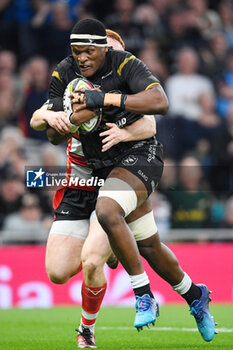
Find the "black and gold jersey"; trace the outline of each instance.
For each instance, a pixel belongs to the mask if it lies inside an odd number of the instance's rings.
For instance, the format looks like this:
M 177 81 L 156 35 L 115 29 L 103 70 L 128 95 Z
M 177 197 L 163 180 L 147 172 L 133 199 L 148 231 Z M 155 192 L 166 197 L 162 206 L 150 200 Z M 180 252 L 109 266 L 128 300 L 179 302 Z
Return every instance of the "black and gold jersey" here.
M 158 79 L 152 74 L 143 62 L 130 53 L 125 51 L 109 50 L 106 54 L 105 62 L 102 68 L 97 71 L 92 77 L 88 79 L 91 83 L 98 87 L 104 92 L 131 94 L 135 94 L 139 92 L 147 89 L 154 85 L 159 83 Z M 83 148 L 83 152 L 87 160 L 87 164 L 95 168 L 95 159 L 99 161 L 103 161 L 103 164 L 114 164 L 114 158 L 121 152 L 127 148 L 132 146 L 135 142 L 123 143 L 117 144 L 105 152 L 101 152 L 102 146 L 101 139 L 98 134 L 105 129 L 105 123 L 108 122 L 116 123 L 120 128 L 131 124 L 143 116 L 142 115 L 126 111 L 116 107 L 105 107 L 102 112 L 102 120 L 98 128 L 94 132 L 87 134 L 80 133 L 80 138 Z M 52 74 L 49 92 L 49 102 L 52 110 L 63 110 L 63 95 L 66 87 L 71 80 L 79 77 L 83 79 L 76 62 L 73 56 L 69 56 L 59 63 Z

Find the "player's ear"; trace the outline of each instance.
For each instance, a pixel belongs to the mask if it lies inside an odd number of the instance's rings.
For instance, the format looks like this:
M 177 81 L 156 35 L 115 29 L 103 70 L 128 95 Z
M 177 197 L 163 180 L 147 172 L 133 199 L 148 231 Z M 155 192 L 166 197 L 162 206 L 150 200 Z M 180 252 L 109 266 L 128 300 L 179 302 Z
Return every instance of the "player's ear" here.
M 108 51 L 108 47 L 104 47 L 104 52 L 106 53 Z

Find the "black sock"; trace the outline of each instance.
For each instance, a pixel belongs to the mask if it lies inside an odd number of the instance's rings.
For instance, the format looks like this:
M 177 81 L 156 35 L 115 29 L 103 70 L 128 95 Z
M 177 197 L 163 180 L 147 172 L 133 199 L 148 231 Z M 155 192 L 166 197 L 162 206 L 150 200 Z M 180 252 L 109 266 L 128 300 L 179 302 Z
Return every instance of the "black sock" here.
M 135 296 L 139 296 L 140 297 L 144 295 L 145 294 L 151 295 L 149 296 L 153 298 L 154 298 L 154 297 L 150 289 L 150 285 L 148 284 L 141 287 L 135 288 L 133 290 L 135 294 Z
M 200 288 L 196 285 L 193 282 L 190 288 L 185 294 L 181 295 L 187 302 L 190 306 L 191 304 L 194 300 L 199 300 L 201 296 L 202 293 Z

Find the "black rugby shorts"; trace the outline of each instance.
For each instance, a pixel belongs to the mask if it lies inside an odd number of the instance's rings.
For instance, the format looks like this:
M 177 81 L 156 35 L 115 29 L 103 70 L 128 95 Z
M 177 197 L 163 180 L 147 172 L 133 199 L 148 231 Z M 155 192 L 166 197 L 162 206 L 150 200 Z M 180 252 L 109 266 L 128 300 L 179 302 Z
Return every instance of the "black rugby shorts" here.
M 162 144 L 155 140 L 150 142 L 140 141 L 124 153 L 123 157 L 116 165 L 116 167 L 121 167 L 129 171 L 140 179 L 144 184 L 148 192 L 148 197 L 156 188 L 161 178 L 163 170 L 163 148 Z
M 69 188 L 65 188 L 62 194 L 63 195 L 59 205 L 54 211 L 55 217 L 55 221 L 62 220 L 78 220 L 89 219 L 91 214 L 95 209 L 98 191 L 89 191 Z
M 132 145 L 127 149 L 124 150 L 115 160 L 115 165 L 113 166 L 102 168 L 97 170 L 93 170 L 93 175 L 103 179 L 106 179 L 113 168 L 119 167 L 127 170 L 136 176 L 142 181 L 146 188 L 149 196 L 156 188 L 161 178 L 163 170 L 163 145 L 154 138 L 151 139 L 140 141 Z

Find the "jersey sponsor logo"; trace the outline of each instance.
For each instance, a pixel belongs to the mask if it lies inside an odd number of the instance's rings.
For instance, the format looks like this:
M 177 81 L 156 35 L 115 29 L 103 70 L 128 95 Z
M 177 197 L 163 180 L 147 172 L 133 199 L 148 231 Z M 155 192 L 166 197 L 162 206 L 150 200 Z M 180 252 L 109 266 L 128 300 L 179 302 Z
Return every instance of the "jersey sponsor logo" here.
M 133 155 L 129 155 L 129 156 L 121 161 L 122 164 L 126 166 L 133 166 L 138 160 L 138 158 Z
M 149 163 L 156 158 L 156 146 L 154 145 L 150 145 L 149 150 L 149 151 L 148 155 L 147 160 Z
M 126 124 L 127 120 L 125 117 L 121 118 L 120 120 L 116 121 L 116 124 L 119 128 L 124 126 Z
M 142 170 L 141 171 L 139 168 L 138 173 L 147 183 L 148 179 L 148 176 L 144 174 Z

